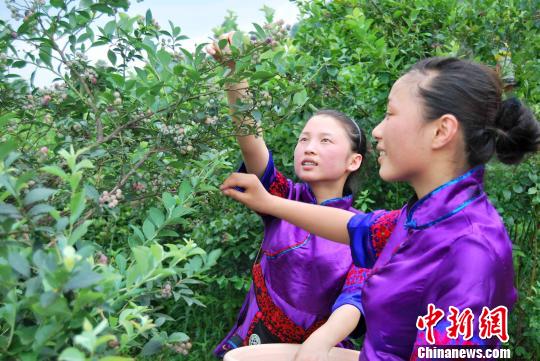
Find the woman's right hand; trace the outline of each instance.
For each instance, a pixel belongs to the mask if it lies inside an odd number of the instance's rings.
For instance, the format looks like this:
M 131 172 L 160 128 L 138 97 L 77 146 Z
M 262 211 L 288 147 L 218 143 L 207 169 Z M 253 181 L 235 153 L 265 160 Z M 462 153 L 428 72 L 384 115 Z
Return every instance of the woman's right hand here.
M 219 189 L 227 196 L 242 203 L 256 212 L 266 214 L 272 209 L 272 201 L 274 198 L 264 187 L 257 176 L 253 174 L 233 173 L 223 182 Z
M 232 39 L 235 33 L 236 32 L 232 31 L 221 35 L 218 40 L 206 46 L 206 52 L 210 55 L 217 61 L 223 63 L 225 58 L 231 54 L 230 46 L 232 43 Z M 235 67 L 235 62 L 231 59 L 224 63 L 233 71 Z M 227 39 L 227 45 L 222 49 L 220 49 L 218 42 L 223 39 Z

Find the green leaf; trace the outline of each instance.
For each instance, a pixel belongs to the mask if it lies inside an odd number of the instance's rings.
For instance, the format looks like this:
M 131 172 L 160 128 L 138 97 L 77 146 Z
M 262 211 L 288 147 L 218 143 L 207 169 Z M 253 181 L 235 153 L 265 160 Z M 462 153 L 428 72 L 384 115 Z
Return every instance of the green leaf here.
M 66 349 L 61 353 L 59 357 L 59 361 L 82 361 L 86 360 L 84 353 L 83 353 L 77 349 L 72 347 Z
M 6 142 L 4 142 L 0 144 L 0 161 L 3 161 L 9 153 L 16 149 L 16 142 L 13 140 L 9 140 Z M 6 116 L 2 116 L 3 119 Z M 10 114 L 6 114 L 8 115 L 12 114 L 11 112 Z
M 109 60 L 113 66 L 116 64 L 117 58 L 116 54 L 111 50 L 108 50 L 107 55 L 107 56 Z
M 149 251 L 148 247 L 139 246 L 141 247 L 136 247 L 132 249 L 133 255 L 135 259 L 137 275 L 137 278 L 141 277 L 145 277 L 149 270 L 149 259 L 148 255 Z
M 22 60 L 19 60 L 14 62 L 10 65 L 14 68 L 24 68 L 26 66 L 26 62 Z
M 92 223 L 92 220 L 86 220 L 86 221 L 75 229 L 71 234 L 68 241 L 69 245 L 73 245 L 76 242 L 87 233 L 89 225 L 93 224 Z
M 179 234 L 176 232 L 172 230 L 166 229 L 164 229 L 160 231 L 157 236 L 158 238 L 169 237 L 179 237 Z
M 18 210 L 14 205 L 5 203 L 0 203 L 0 215 L 2 215 L 13 219 L 17 219 L 21 217 L 21 216 Z
M 109 22 L 108 22 L 103 29 L 104 36 L 105 35 L 109 37 L 113 35 L 116 29 L 116 22 L 117 21 L 113 20 Z
M 64 290 L 67 291 L 88 287 L 98 282 L 102 279 L 101 275 L 93 271 L 88 263 L 84 263 L 82 267 L 74 274 L 64 286 Z
M 62 0 L 51 0 L 50 2 L 53 7 L 65 9 L 65 2 Z
M 76 190 L 82 178 L 82 173 L 78 172 L 74 172 L 69 178 L 69 180 L 70 186 L 73 191 Z
M 293 103 L 299 107 L 302 107 L 306 102 L 308 98 L 307 93 L 308 92 L 304 89 L 301 91 L 296 93 L 293 97 Z
M 232 45 L 236 48 L 242 48 L 243 44 L 243 40 L 244 36 L 242 32 L 240 31 L 235 31 L 232 37 Z
M 139 228 L 135 226 L 130 224 L 130 229 L 131 227 L 133 231 L 135 236 L 141 241 L 139 242 L 144 242 L 145 240 L 144 234 L 143 234 Z
M 56 210 L 55 208 L 47 204 L 46 204 L 41 203 L 36 205 L 29 210 L 27 214 L 29 217 L 33 217 L 37 215 L 50 212 Z
M 72 196 L 70 204 L 70 224 L 73 224 L 80 216 L 85 208 L 85 193 L 84 188 L 82 191 L 77 193 Z
M 170 193 L 166 192 L 162 194 L 162 197 L 163 203 L 168 210 L 169 210 L 173 209 L 176 205 L 176 201 L 172 196 Z
M 153 239 L 155 232 L 155 227 L 152 222 L 148 219 L 146 219 L 143 224 L 143 232 L 147 240 L 149 240 Z
M 275 76 L 275 73 L 268 71 L 260 70 L 262 71 L 256 71 L 251 77 L 251 79 L 256 80 L 267 80 Z
M 164 254 L 163 247 L 159 244 L 155 244 L 150 247 L 150 249 L 152 254 L 156 262 L 154 263 L 157 265 L 161 264 L 162 260 L 163 260 Z
M 208 269 L 209 268 L 213 266 L 217 263 L 218 258 L 220 257 L 222 253 L 222 249 L 214 249 L 216 250 L 212 250 L 207 256 L 205 265 Z
M 152 13 L 150 9 L 149 8 L 146 12 L 145 17 L 146 25 L 148 26 L 152 25 L 153 21 Z
M 252 23 L 255 28 L 257 32 L 258 37 L 262 39 L 264 39 L 266 37 L 266 33 L 261 26 L 256 23 Z
M 0 308 L 0 319 L 3 319 L 12 329 L 15 325 L 17 312 L 16 303 L 17 302 L 12 302 L 14 303 L 6 303 L 1 307 Z
M 44 63 L 50 67 L 52 67 L 52 65 L 51 58 L 52 60 L 51 51 L 51 47 L 46 45 L 42 45 L 39 52 L 39 57 L 43 63 Z
M 57 334 L 60 329 L 60 325 L 52 320 L 50 323 L 46 323 L 40 326 L 35 335 L 35 342 L 33 346 L 34 348 L 39 349 L 46 344 L 46 342 L 52 338 Z
M 107 356 L 99 359 L 99 361 L 131 361 L 135 360 L 135 359 L 127 357 L 113 356 Z
M 219 40 L 217 46 L 218 44 L 219 49 L 224 49 L 228 44 L 228 39 L 221 39 Z
M 188 195 L 192 192 L 192 188 L 190 182 L 186 180 L 184 180 L 181 184 L 178 193 L 178 195 L 182 203 L 184 203 L 187 199 Z
M 75 167 L 75 171 L 78 171 L 85 168 L 91 169 L 95 168 L 94 167 L 92 163 L 89 159 L 82 159 Z
M 97 341 L 95 336 L 89 331 L 86 331 L 81 334 L 76 336 L 75 336 L 74 340 L 75 344 L 81 345 L 83 347 L 88 351 L 90 352 L 94 352 L 94 349 Z
M 154 207 L 152 207 L 149 211 L 149 217 L 156 227 L 159 228 L 163 223 L 165 219 L 165 218 L 162 212 L 158 209 Z
M 161 350 L 162 346 L 162 342 L 160 340 L 153 338 L 146 343 L 142 349 L 140 353 L 140 356 L 144 357 L 145 356 L 149 356 L 153 355 L 157 353 Z
M 28 261 L 25 257 L 20 254 L 16 252 L 10 252 L 8 256 L 8 261 L 11 267 L 20 274 L 27 278 L 30 276 L 30 265 Z
M 189 341 L 189 339 L 190 339 L 188 335 L 182 332 L 175 332 L 170 335 L 169 334 L 168 341 L 170 343 L 176 343 Z
M 48 199 L 48 198 L 58 190 L 47 188 L 35 188 L 30 191 L 25 197 L 24 201 L 24 205 L 26 206 L 36 202 Z
M 9 193 L 15 197 L 19 196 L 18 195 L 15 189 L 15 185 L 12 177 L 11 177 L 6 173 L 2 174 L 0 174 L 0 186 L 2 186 L 6 188 Z
M 44 166 L 46 167 L 42 167 L 41 170 L 50 174 L 55 175 L 63 179 L 63 180 L 67 180 L 68 176 L 60 167 L 56 166 Z
M 186 208 L 179 206 L 172 211 L 171 216 L 172 218 L 176 218 L 181 217 L 185 215 L 193 212 L 193 210 L 189 208 Z

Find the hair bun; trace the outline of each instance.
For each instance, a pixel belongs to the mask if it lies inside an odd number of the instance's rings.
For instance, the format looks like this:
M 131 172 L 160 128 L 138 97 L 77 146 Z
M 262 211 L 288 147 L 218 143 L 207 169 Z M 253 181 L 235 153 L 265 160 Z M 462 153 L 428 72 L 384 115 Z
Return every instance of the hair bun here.
M 520 162 L 526 153 L 533 153 L 538 150 L 540 142 L 540 127 L 531 110 L 520 101 L 513 97 L 502 102 L 501 106 L 496 116 L 495 125 L 497 129 L 496 146 L 496 154 L 500 161 L 507 164 L 514 164 Z
M 519 121 L 520 116 L 521 112 L 522 104 L 517 98 L 513 97 L 503 101 L 496 115 L 495 122 L 495 126 L 501 130 L 506 131 L 517 125 Z

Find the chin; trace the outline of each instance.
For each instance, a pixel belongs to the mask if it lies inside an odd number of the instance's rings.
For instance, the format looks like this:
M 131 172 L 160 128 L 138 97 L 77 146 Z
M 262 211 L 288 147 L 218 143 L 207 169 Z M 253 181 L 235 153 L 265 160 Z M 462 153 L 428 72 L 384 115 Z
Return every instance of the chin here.
M 399 177 L 398 177 L 390 171 L 381 167 L 379 170 L 379 175 L 381 179 L 387 182 L 389 182 L 398 181 L 399 179 Z
M 317 181 L 317 177 L 310 174 L 301 173 L 299 174 L 297 173 L 298 178 L 303 182 L 307 183 Z

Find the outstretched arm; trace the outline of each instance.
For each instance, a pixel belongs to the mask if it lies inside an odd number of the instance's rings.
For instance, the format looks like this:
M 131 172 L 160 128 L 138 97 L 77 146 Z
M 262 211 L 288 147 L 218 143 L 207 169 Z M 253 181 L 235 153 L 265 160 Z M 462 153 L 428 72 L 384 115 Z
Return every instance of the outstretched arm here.
M 331 207 L 327 207 L 299 202 L 278 197 L 272 195 L 267 192 L 257 177 L 251 174 L 234 173 L 226 179 L 220 188 L 224 194 L 244 204 L 256 212 L 266 214 L 283 219 L 309 232 L 331 240 L 346 244 L 350 243 L 349 235 L 347 227 L 348 222 L 356 214 L 348 211 Z M 236 189 L 235 187 L 245 188 L 243 192 Z
M 262 135 L 262 130 L 252 118 L 239 114 L 236 109 L 238 102 L 242 102 L 246 99 L 249 86 L 247 81 L 244 80 L 238 83 L 227 83 L 225 87 L 229 106 L 229 110 L 238 132 L 242 133 L 243 129 L 247 127 L 257 129 L 257 134 L 237 135 L 237 141 L 240 147 L 245 164 L 247 172 L 257 175 L 260 179 L 264 173 L 269 157 L 268 151 Z M 218 61 L 223 61 L 230 53 L 229 44 L 224 49 L 220 49 L 217 43 L 212 43 L 205 50 Z M 231 44 L 234 32 L 225 34 L 220 38 L 227 39 Z M 233 72 L 235 68 L 234 61 L 228 61 L 227 64 Z

